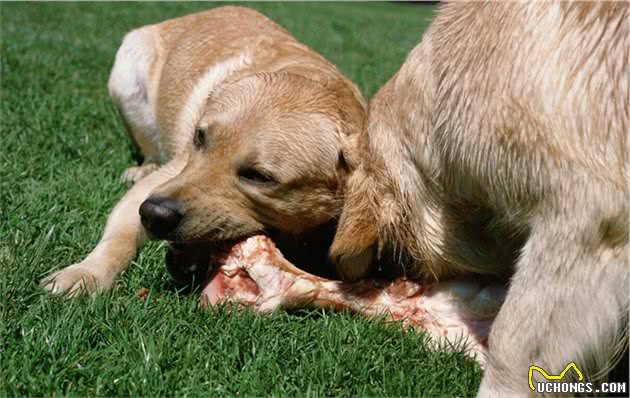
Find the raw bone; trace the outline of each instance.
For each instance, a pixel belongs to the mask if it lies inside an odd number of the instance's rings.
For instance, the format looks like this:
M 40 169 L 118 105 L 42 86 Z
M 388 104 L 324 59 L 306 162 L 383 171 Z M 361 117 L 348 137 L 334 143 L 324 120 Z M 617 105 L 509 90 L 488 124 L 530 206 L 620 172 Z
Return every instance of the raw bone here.
M 504 298 L 505 288 L 495 285 L 482 287 L 480 283 L 471 279 L 450 281 L 426 286 L 402 277 L 393 281 L 377 280 L 367 280 L 351 283 L 325 279 L 302 271 L 285 259 L 269 238 L 259 235 L 239 243 L 233 247 L 228 255 L 213 260 L 214 269 L 202 293 L 202 305 L 214 304 L 227 300 L 251 307 L 260 311 L 270 311 L 308 307 L 329 308 L 338 311 L 347 310 L 367 316 L 380 316 L 426 332 L 433 337 L 432 342 L 436 349 L 461 349 L 462 337 L 466 345 L 465 352 L 483 365 L 487 348 L 487 338 L 490 327 Z

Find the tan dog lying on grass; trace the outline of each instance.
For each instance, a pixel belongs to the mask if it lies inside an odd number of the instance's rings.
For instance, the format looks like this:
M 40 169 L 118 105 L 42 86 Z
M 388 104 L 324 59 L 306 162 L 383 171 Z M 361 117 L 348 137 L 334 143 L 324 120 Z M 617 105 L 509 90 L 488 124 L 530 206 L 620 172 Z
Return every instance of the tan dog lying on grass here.
M 628 303 L 628 146 L 630 75 L 630 16 L 627 3 L 496 3 L 454 3 L 443 6 L 420 42 L 394 77 L 381 89 L 370 104 L 367 133 L 361 137 L 359 163 L 349 163 L 354 172 L 349 176 L 344 208 L 331 253 L 345 279 L 357 279 L 367 274 L 378 260 L 394 259 L 410 276 L 441 279 L 471 273 L 511 277 L 508 295 L 490 333 L 488 362 L 479 395 L 487 398 L 532 395 L 527 380 L 529 366 L 536 365 L 556 376 L 573 360 L 589 382 L 602 379 L 627 341 Z
M 147 238 L 147 229 L 153 237 L 184 243 L 189 250 L 173 247 L 170 253 L 172 267 L 190 266 L 190 273 L 203 276 L 203 270 L 196 270 L 195 241 L 207 249 L 208 242 L 223 242 L 261 232 L 269 234 L 290 259 L 292 253 L 299 257 L 306 242 L 311 244 L 308 256 L 317 267 L 319 258 L 312 252 L 319 247 L 325 261 L 329 242 L 308 242 L 309 234 L 328 228 L 331 241 L 336 219 L 340 213 L 347 166 L 340 152 L 352 135 L 362 130 L 365 117 L 365 104 L 358 89 L 331 64 L 267 18 L 253 10 L 239 7 L 222 7 L 137 29 L 127 34 L 117 54 L 109 82 L 109 90 L 131 137 L 145 157 L 144 165 L 126 170 L 125 177 L 135 183 L 110 214 L 102 239 L 83 261 L 46 277 L 41 284 L 54 293 L 74 294 L 85 290 L 92 292 L 110 288 L 116 276 L 125 269 Z

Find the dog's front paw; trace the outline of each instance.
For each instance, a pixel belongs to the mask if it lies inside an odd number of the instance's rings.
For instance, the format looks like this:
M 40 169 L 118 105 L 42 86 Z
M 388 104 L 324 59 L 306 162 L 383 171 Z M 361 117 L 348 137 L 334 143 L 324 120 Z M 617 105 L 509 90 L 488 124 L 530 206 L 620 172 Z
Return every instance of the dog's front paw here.
M 76 264 L 53 273 L 41 280 L 40 286 L 51 293 L 57 295 L 76 296 L 86 294 L 95 294 L 110 287 L 111 282 L 93 272 L 81 264 Z
M 345 253 L 342 255 L 338 255 L 334 257 L 337 272 L 342 279 L 346 281 L 355 281 L 365 277 L 371 272 L 373 258 L 372 247 L 355 252 Z
M 151 173 L 160 167 L 155 163 L 147 163 L 140 166 L 128 167 L 130 168 L 126 169 L 122 176 L 123 180 L 130 184 L 133 184 Z

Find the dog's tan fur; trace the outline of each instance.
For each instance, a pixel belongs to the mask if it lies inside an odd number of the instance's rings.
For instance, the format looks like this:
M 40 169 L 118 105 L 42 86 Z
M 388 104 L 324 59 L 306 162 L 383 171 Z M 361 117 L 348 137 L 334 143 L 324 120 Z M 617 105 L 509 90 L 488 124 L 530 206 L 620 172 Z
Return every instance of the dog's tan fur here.
M 340 214 L 347 167 L 340 152 L 355 133 L 363 130 L 365 104 L 357 88 L 330 63 L 296 40 L 280 27 L 256 11 L 240 7 L 222 7 L 133 30 L 126 36 L 118 52 L 109 81 L 110 93 L 123 118 L 129 133 L 145 157 L 145 164 L 126 170 L 125 177 L 135 183 L 109 216 L 103 237 L 93 252 L 82 261 L 47 277 L 42 284 L 54 292 L 74 294 L 83 290 L 93 292 L 110 288 L 116 275 L 125 269 L 147 237 L 138 213 L 139 206 L 149 195 L 176 200 L 184 215 L 182 222 L 167 238 L 176 241 L 224 240 L 236 238 L 271 228 L 287 235 L 297 235 L 335 219 Z M 274 184 L 257 184 L 238 178 L 241 168 L 252 168 L 273 176 Z
M 510 291 L 491 332 L 488 364 L 479 396 L 528 396 L 527 374 L 529 365 L 537 365 L 556 375 L 572 360 L 593 380 L 608 369 L 627 327 L 628 297 L 628 150 L 630 62 L 629 12 L 627 3 L 450 3 L 442 7 L 424 36 L 395 76 L 380 90 L 370 104 L 367 133 L 361 136 L 358 153 L 352 156 L 346 200 L 331 254 L 345 278 L 358 278 L 368 273 L 376 257 L 393 256 L 411 276 L 441 278 L 473 273 L 511 276 Z

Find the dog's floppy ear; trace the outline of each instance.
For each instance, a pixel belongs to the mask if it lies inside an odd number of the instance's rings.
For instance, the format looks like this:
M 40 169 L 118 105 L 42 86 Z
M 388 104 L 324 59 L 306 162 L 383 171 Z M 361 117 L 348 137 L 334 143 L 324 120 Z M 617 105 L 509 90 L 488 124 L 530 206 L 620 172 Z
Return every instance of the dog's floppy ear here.
M 349 165 L 345 158 L 344 150 L 340 147 L 339 151 L 337 163 L 336 168 L 336 174 L 339 181 L 344 184 L 351 170 Z
M 339 143 L 340 145 L 337 166 L 337 173 L 345 182 L 347 176 L 348 176 L 359 167 L 360 158 L 359 155 L 358 140 L 360 133 L 347 134 L 342 131 L 339 136 Z
M 370 271 L 374 260 L 378 239 L 378 218 L 374 206 L 378 204 L 374 202 L 373 182 L 360 165 L 358 169 L 354 170 L 347 180 L 343 210 L 338 225 L 334 240 L 329 253 L 330 258 L 335 265 L 340 276 L 347 280 L 354 280 L 366 276 Z
M 367 106 L 357 87 L 350 82 L 337 80 L 331 80 L 323 83 L 331 91 L 335 99 L 337 126 L 339 137 L 340 148 L 339 153 L 339 160 L 337 166 L 338 174 L 344 176 L 350 173 L 357 168 L 359 163 L 358 148 L 359 136 L 365 133 L 366 120 L 367 116 Z
M 337 173 L 344 188 L 344 205 L 334 240 L 329 253 L 331 259 L 335 264 L 339 275 L 346 280 L 355 280 L 367 275 L 373 262 L 374 253 L 378 236 L 378 228 L 374 218 L 370 195 L 364 195 L 364 189 L 370 189 L 369 181 L 365 181 L 366 175 L 360 165 L 360 149 L 361 137 L 366 134 L 367 106 L 357 87 L 347 81 L 332 80 L 323 82 L 333 94 L 335 98 L 338 131 L 340 147 L 337 168 Z

